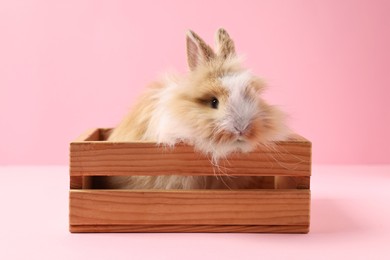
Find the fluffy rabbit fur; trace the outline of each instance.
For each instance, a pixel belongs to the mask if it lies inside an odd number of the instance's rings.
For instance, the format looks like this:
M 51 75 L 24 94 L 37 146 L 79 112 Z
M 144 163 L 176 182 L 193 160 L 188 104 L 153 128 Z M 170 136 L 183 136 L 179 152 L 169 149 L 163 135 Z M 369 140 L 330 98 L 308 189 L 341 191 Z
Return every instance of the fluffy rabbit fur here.
M 218 164 L 218 160 L 234 152 L 249 152 L 257 146 L 262 144 L 266 145 L 272 141 L 285 139 L 288 135 L 289 131 L 284 122 L 285 115 L 275 107 L 267 104 L 260 96 L 264 87 L 262 81 L 248 70 L 242 67 L 240 60 L 236 55 L 234 43 L 228 34 L 224 29 L 219 29 L 216 34 L 216 47 L 215 51 L 201 39 L 198 35 L 191 31 L 187 32 L 187 57 L 190 70 L 185 76 L 171 76 L 161 81 L 152 84 L 125 118 L 113 131 L 108 141 L 154 141 L 160 144 L 172 146 L 179 142 L 183 142 L 194 145 L 197 150 L 209 156 L 213 165 Z M 261 177 L 225 177 L 220 176 L 206 177 L 170 176 L 107 177 L 104 181 L 106 188 L 175 189 L 220 188 L 261 188 Z

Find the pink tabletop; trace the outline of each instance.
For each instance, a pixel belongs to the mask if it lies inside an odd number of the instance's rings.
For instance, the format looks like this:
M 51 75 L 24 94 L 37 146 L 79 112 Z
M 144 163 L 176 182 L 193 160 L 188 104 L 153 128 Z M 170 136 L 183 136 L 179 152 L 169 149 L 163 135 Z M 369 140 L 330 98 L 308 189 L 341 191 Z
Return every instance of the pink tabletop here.
M 390 259 L 390 165 L 385 166 L 313 166 L 311 229 L 310 234 L 144 234 L 140 233 L 112 234 L 72 234 L 68 232 L 68 170 L 66 166 L 14 167 L 0 167 L 1 182 L 0 187 L 0 259 L 158 259 Z

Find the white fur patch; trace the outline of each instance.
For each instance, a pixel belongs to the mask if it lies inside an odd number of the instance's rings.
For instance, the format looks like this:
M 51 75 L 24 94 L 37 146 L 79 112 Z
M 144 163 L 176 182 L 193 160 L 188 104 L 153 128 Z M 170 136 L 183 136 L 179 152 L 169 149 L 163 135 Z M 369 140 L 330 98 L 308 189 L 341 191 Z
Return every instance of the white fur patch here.
M 156 94 L 156 98 L 157 102 L 149 123 L 147 130 L 144 135 L 143 140 L 152 140 L 158 143 L 162 143 L 166 145 L 173 146 L 175 143 L 189 139 L 193 134 L 190 128 L 182 123 L 181 121 L 172 114 L 168 107 L 172 99 L 172 95 L 177 91 L 178 86 L 176 82 L 170 81 L 172 82 L 167 81 L 167 86 L 160 92 Z
M 220 77 L 221 83 L 222 81 L 223 86 L 227 88 L 233 93 L 238 89 L 242 90 L 246 88 L 250 81 L 252 77 L 252 74 L 247 70 L 245 71 L 240 73 L 225 75 L 222 77 Z
M 248 71 L 245 71 L 237 74 L 226 75 L 220 78 L 222 85 L 227 88 L 230 94 L 227 103 L 227 115 L 221 123 L 221 127 L 231 132 L 236 133 L 243 132 L 247 129 L 254 117 L 259 113 L 258 108 L 257 100 L 249 97 L 245 95 L 245 91 L 249 84 L 252 78 L 252 74 Z

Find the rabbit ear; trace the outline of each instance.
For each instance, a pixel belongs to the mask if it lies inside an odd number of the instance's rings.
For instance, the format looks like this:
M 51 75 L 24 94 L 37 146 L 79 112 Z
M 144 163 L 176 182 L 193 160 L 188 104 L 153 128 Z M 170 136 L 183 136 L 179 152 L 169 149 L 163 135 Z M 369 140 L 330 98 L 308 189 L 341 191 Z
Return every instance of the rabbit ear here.
M 225 59 L 229 56 L 233 56 L 236 54 L 235 51 L 235 46 L 233 41 L 230 37 L 226 30 L 222 28 L 220 28 L 217 32 L 215 37 L 217 53 L 219 56 Z
M 187 33 L 187 54 L 188 64 L 191 70 L 194 70 L 201 62 L 205 62 L 215 58 L 216 55 L 209 45 L 206 44 L 197 34 L 190 30 Z

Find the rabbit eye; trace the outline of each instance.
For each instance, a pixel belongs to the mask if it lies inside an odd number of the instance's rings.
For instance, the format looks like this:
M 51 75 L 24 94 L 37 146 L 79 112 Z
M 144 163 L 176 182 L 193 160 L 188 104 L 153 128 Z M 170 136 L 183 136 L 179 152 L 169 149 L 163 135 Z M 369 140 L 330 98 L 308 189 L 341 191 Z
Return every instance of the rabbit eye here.
M 211 107 L 214 109 L 218 109 L 219 101 L 218 99 L 214 97 L 214 99 L 213 97 L 210 103 Z

